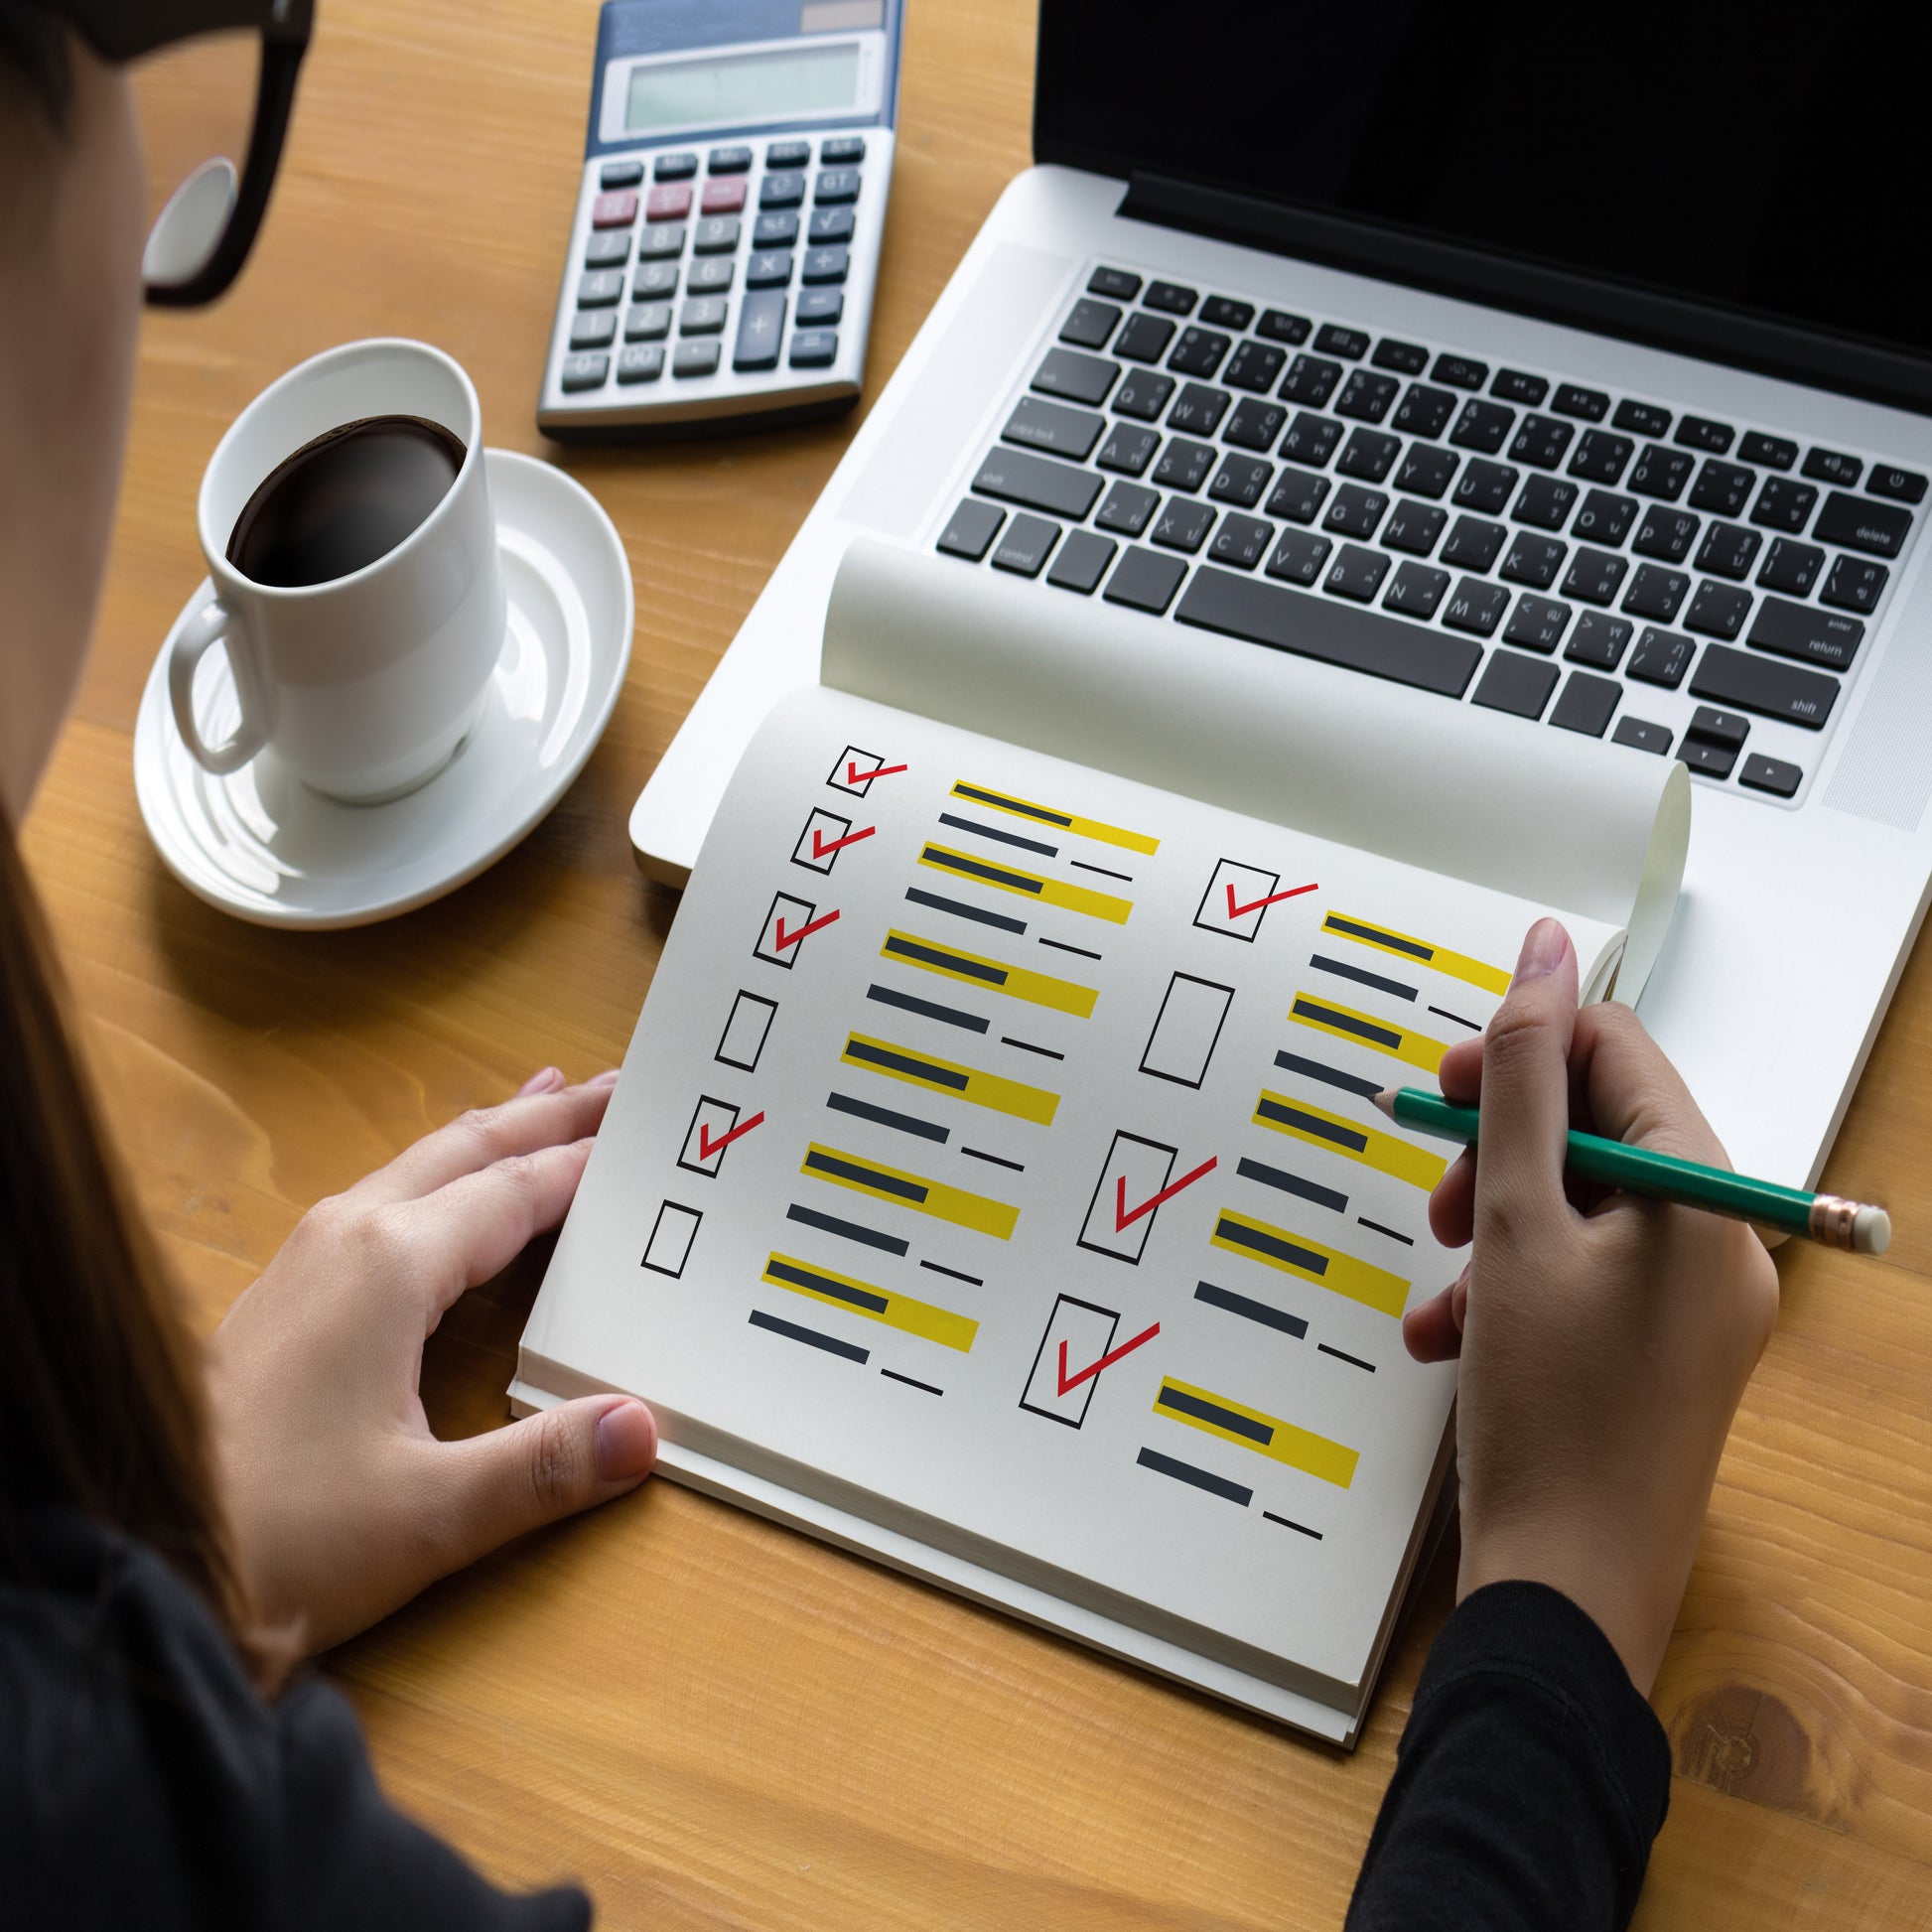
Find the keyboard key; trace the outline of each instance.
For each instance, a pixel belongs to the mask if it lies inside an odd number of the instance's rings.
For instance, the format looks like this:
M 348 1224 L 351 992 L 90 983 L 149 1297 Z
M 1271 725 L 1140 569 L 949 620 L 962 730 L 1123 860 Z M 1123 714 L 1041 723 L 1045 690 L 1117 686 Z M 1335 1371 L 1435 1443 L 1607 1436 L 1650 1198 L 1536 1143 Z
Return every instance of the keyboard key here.
M 1449 572 L 1411 560 L 1399 564 L 1383 602 L 1383 608 L 1424 621 L 1433 617 L 1452 581 Z
M 1103 402 L 1121 372 L 1119 363 L 1058 347 L 1047 352 L 1033 380 L 1032 387 L 1040 393 L 1088 405 L 1096 405 Z
M 846 165 L 864 162 L 867 150 L 865 138 L 859 135 L 830 136 L 821 143 L 820 161 L 827 165 Z
M 1762 540 L 1756 532 L 1733 524 L 1714 523 L 1708 531 L 1696 559 L 1698 569 L 1735 581 L 1741 581 L 1747 574 Z
M 1059 333 L 1059 342 L 1077 348 L 1100 349 L 1105 347 L 1121 318 L 1122 310 L 1115 305 L 1083 298 L 1075 303 Z M 816 241 L 822 238 L 814 231 L 812 238 Z
M 764 159 L 767 170 L 796 170 L 808 166 L 811 158 L 811 145 L 806 140 L 783 140 L 767 144 Z
M 1298 345 L 1307 340 L 1311 332 L 1311 324 L 1308 318 L 1274 309 L 1263 310 L 1256 327 L 1258 334 L 1269 341 Z
M 1707 646 L 1690 687 L 1694 696 L 1817 730 L 1825 724 L 1841 687 L 1837 678 L 1733 647 L 1714 643 Z
M 1491 395 L 1508 401 L 1520 403 L 1532 408 L 1540 407 L 1548 394 L 1549 384 L 1544 378 L 1518 370 L 1505 368 L 1498 371 L 1490 388 Z
M 1381 551 L 1350 544 L 1342 546 L 1324 581 L 1324 587 L 1329 593 L 1366 604 L 1373 601 L 1390 566 L 1390 558 Z
M 1911 527 L 1911 512 L 1907 509 L 1835 490 L 1828 495 L 1812 532 L 1820 541 L 1887 558 L 1896 558 Z
M 835 325 L 842 319 L 843 295 L 841 289 L 802 289 L 796 299 L 795 318 L 799 328 Z M 1116 397 L 1116 409 L 1120 403 Z
M 1258 459 L 1230 454 L 1224 458 L 1208 486 L 1207 497 L 1216 502 L 1252 508 L 1259 502 L 1273 474 L 1272 465 Z
M 1217 328 L 1240 332 L 1245 331 L 1254 319 L 1255 311 L 1253 304 L 1220 296 L 1210 296 L 1202 306 L 1201 321 Z
M 1281 585 L 1205 567 L 1196 572 L 1176 610 L 1176 621 L 1458 698 L 1480 660 L 1480 649 L 1385 613 L 1366 610 L 1341 600 L 1313 597 Z
M 1094 272 L 1087 286 L 1087 294 L 1129 302 L 1137 296 L 1141 287 L 1141 277 L 1123 269 L 1102 266 Z
M 1638 512 L 1638 504 L 1633 498 L 1593 488 L 1587 494 L 1573 526 L 1573 534 L 1604 545 L 1616 545 L 1622 542 Z
M 1750 521 L 1761 526 L 1797 533 L 1803 530 L 1819 495 L 1817 486 L 1789 479 L 1772 477 L 1760 488 Z
M 579 312 L 573 319 L 569 340 L 571 350 L 609 347 L 616 340 L 619 318 L 614 310 L 588 310 Z
M 1272 388 L 1286 362 L 1286 351 L 1274 345 L 1248 340 L 1237 345 L 1233 355 L 1222 372 L 1221 379 L 1232 387 L 1264 395 Z
M 1197 291 L 1170 281 L 1156 280 L 1149 285 L 1143 300 L 1146 308 L 1181 316 L 1191 315 L 1198 299 Z
M 1668 729 L 1653 723 L 1626 716 L 1618 725 L 1612 736 L 1613 743 L 1638 749 L 1661 756 L 1668 754 L 1673 737 Z
M 1294 469 L 1285 469 L 1265 506 L 1268 515 L 1303 524 L 1311 524 L 1332 487 L 1328 479 Z
M 621 386 L 656 380 L 662 376 L 665 361 L 664 350 L 660 345 L 625 346 L 619 352 L 617 364 L 617 380 Z
M 1095 518 L 1096 526 L 1128 536 L 1137 536 L 1142 533 L 1161 500 L 1158 490 L 1129 483 L 1115 483 Z
M 1176 386 L 1174 378 L 1159 371 L 1130 369 L 1115 396 L 1112 406 L 1117 413 L 1142 421 L 1154 421 L 1162 415 Z
M 1741 748 L 1749 732 L 1749 721 L 1738 713 L 1701 705 L 1695 712 L 1689 730 L 1689 736 L 1729 746 L 1733 750 Z
M 1694 631 L 1731 641 L 1738 635 L 1753 604 L 1751 594 L 1744 590 L 1708 581 L 1700 585 L 1685 618 L 1686 627 Z
M 1706 461 L 1700 470 L 1689 500 L 1693 507 L 1728 517 L 1741 516 L 1756 482 L 1755 474 L 1748 469 L 1713 458 Z
M 1071 521 L 1083 521 L 1101 491 L 1103 480 L 1096 475 L 1055 460 L 1017 450 L 998 448 L 988 453 L 972 483 L 973 491 Z M 1117 490 L 1131 485 L 1115 484 Z
M 611 358 L 609 353 L 586 351 L 566 354 L 560 363 L 560 386 L 567 393 L 576 393 L 601 388 L 608 380 Z
M 1924 475 L 1885 465 L 1875 465 L 1866 483 L 1866 490 L 1878 495 L 1915 504 L 1925 497 L 1929 481 Z
M 1118 548 L 1114 541 L 1088 531 L 1074 530 L 1067 535 L 1047 575 L 1048 585 L 1090 596 L 1103 577 Z
M 1847 488 L 1855 487 L 1863 473 L 1863 461 L 1853 456 L 1815 447 L 1806 452 L 1801 475 L 1815 481 L 1835 483 Z
M 1449 391 L 1419 383 L 1410 386 L 1395 414 L 1394 426 L 1411 435 L 1430 438 L 1439 437 L 1448 426 L 1454 409 L 1454 398 Z
M 1635 450 L 1635 443 L 1628 437 L 1601 430 L 1589 430 L 1580 439 L 1569 467 L 1569 474 L 1588 482 L 1610 484 L 1617 483 Z
M 626 311 L 623 335 L 626 343 L 654 342 L 661 341 L 669 334 L 672 318 L 672 308 L 668 300 L 634 305 Z
M 600 187 L 606 191 L 637 187 L 643 181 L 644 169 L 642 160 L 628 159 L 606 163 L 601 170 Z
M 1696 740 L 1687 736 L 1680 745 L 1677 756 L 1692 771 L 1720 780 L 1727 778 L 1736 759 L 1735 748 Z
M 1179 374 L 1211 378 L 1230 347 L 1230 337 L 1215 331 L 1189 326 L 1181 331 L 1179 340 L 1166 366 Z
M 594 309 L 614 306 L 622 298 L 626 279 L 621 271 L 607 269 L 585 273 L 580 276 L 577 297 L 579 309 Z
M 701 257 L 693 260 L 687 276 L 686 284 L 688 293 L 695 295 L 712 295 L 726 293 L 732 286 L 736 264 L 732 258 Z
M 1627 560 L 1612 553 L 1585 547 L 1579 549 L 1562 586 L 1564 595 L 1598 606 L 1608 606 L 1614 599 L 1628 569 Z
M 1472 704 L 1507 712 L 1533 720 L 1541 717 L 1560 674 L 1555 666 L 1513 651 L 1499 649 L 1493 652 L 1471 697 Z
M 1505 526 L 1465 515 L 1457 517 L 1442 553 L 1442 562 L 1463 570 L 1486 571 L 1492 567 L 1507 537 Z
M 1787 472 L 1797 460 L 1798 446 L 1793 442 L 1758 432 L 1746 432 L 1740 443 L 1737 456 L 1745 463 Z
M 1169 440 L 1154 474 L 1155 481 L 1172 488 L 1191 493 L 1199 488 L 1211 470 L 1216 453 L 1211 446 L 1181 437 L 1175 437 Z
M 1142 311 L 1130 318 L 1114 345 L 1114 354 L 1128 359 L 1150 363 L 1158 362 L 1164 355 L 1175 333 L 1175 324 L 1167 318 Z
M 1627 621 L 1593 611 L 1587 611 L 1580 616 L 1565 656 L 1568 660 L 1607 670 L 1615 670 L 1633 633 L 1633 627 Z
M 1341 374 L 1340 364 L 1318 356 L 1305 353 L 1296 355 L 1278 393 L 1285 399 L 1319 408 L 1326 402 Z
M 1628 615 L 1656 620 L 1664 623 L 1672 622 L 1689 589 L 1689 575 L 1647 562 L 1637 568 L 1620 608 Z
M 801 280 L 809 284 L 843 283 L 849 268 L 849 250 L 842 246 L 807 248 L 802 257 Z
M 1515 412 L 1498 403 L 1472 399 L 1465 405 L 1449 437 L 1450 443 L 1456 447 L 1491 455 L 1498 453 L 1506 442 L 1515 421 Z
M 1427 366 L 1429 353 L 1425 346 L 1384 338 L 1376 346 L 1371 358 L 1374 366 L 1412 375 L 1420 374 Z
M 1167 556 L 1133 545 L 1126 547 L 1103 593 L 1103 599 L 1160 616 L 1166 613 L 1187 569 L 1178 557 Z
M 1480 390 L 1488 378 L 1488 364 L 1458 355 L 1444 353 L 1437 357 L 1431 371 L 1431 380 L 1466 390 Z
M 860 172 L 855 167 L 821 168 L 814 186 L 814 202 L 816 206 L 830 206 L 854 203 L 858 197 L 861 181 Z
M 1004 441 L 1025 447 L 1041 450 L 1082 463 L 1092 451 L 1105 426 L 1105 417 L 1031 396 L 1021 397 L 1001 434 Z M 1147 435 L 1151 433 L 1117 426 L 1115 434 Z M 747 315 L 753 306 L 748 298 Z
M 638 244 L 639 261 L 675 259 L 681 255 L 688 234 L 685 224 L 673 222 L 648 224 L 642 229 Z
M 1514 489 L 1520 473 L 1508 466 L 1473 459 L 1465 465 L 1453 492 L 1452 500 L 1458 505 L 1491 514 L 1500 514 Z
M 593 229 L 627 228 L 635 221 L 639 196 L 632 190 L 600 194 L 593 203 Z M 689 193 L 688 189 L 681 191 L 684 207 L 670 211 L 681 214 L 689 205 Z M 654 214 L 659 191 L 653 190 L 650 197 Z
M 1577 483 L 1546 475 L 1533 475 L 1526 481 L 1511 512 L 1513 520 L 1550 530 L 1560 529 L 1566 521 L 1579 493 Z
M 1646 626 L 1639 635 L 1627 668 L 1629 677 L 1671 689 L 1677 688 L 1682 681 L 1696 647 L 1691 638 L 1654 626 Z
M 1868 614 L 1874 607 L 1889 576 L 1885 566 L 1848 555 L 1840 555 L 1834 559 L 1832 570 L 1820 595 L 1824 603 L 1845 610 Z
M 789 284 L 793 266 L 793 255 L 787 250 L 762 250 L 752 253 L 747 260 L 747 289 L 784 288 Z
M 1682 562 L 1688 554 L 1701 526 L 1701 519 L 1687 512 L 1661 507 L 1646 509 L 1632 546 L 1639 555 L 1666 562 Z
M 628 259 L 632 236 L 628 229 L 594 232 L 587 237 L 583 265 L 588 271 L 622 266 Z
M 1764 598 L 1746 641 L 1755 649 L 1841 671 L 1852 663 L 1865 630 L 1859 619 L 1772 597 Z
M 1516 535 L 1500 568 L 1500 574 L 1511 581 L 1546 590 L 1555 580 L 1567 553 L 1567 545 L 1556 539 L 1523 531 Z
M 1446 450 L 1411 445 L 1396 478 L 1396 486 L 1405 492 L 1434 499 L 1442 497 L 1453 477 L 1460 459 Z
M 1401 448 L 1401 438 L 1369 428 L 1358 428 L 1351 432 L 1336 463 L 1337 473 L 1363 481 L 1380 483 L 1385 480 Z
M 1669 430 L 1672 413 L 1658 407 L 1630 399 L 1626 399 L 1617 406 L 1611 421 L 1616 429 L 1651 438 L 1661 437 Z
M 1192 554 L 1198 551 L 1215 519 L 1216 512 L 1205 504 L 1172 496 L 1151 531 L 1152 541 L 1167 548 Z
M 693 254 L 706 255 L 730 254 L 738 248 L 741 232 L 741 223 L 738 217 L 729 214 L 703 217 L 693 225 Z
M 1231 512 L 1222 517 L 1208 553 L 1216 561 L 1246 570 L 1255 568 L 1267 553 L 1269 545 L 1274 536 L 1274 526 L 1258 518 Z
M 1762 587 L 1786 593 L 1798 599 L 1809 595 L 1824 565 L 1826 553 L 1820 548 L 1793 539 L 1780 537 L 1771 542 L 1756 582 Z
M 1594 423 L 1602 420 L 1609 410 L 1609 396 L 1603 392 L 1569 383 L 1558 384 L 1551 406 L 1559 413 Z
M 1332 532 L 1362 538 L 1371 537 L 1388 508 L 1390 499 L 1385 493 L 1347 483 L 1338 488 L 1323 522 L 1323 527 Z
M 688 299 L 682 305 L 679 315 L 679 332 L 682 337 L 722 334 L 728 318 L 729 302 L 725 298 L 717 296 L 701 296 Z
M 1572 671 L 1550 716 L 1550 725 L 1600 739 L 1620 699 L 1622 687 L 1613 680 L 1595 677 L 1585 671 Z
M 1137 478 L 1143 475 L 1160 444 L 1160 438 L 1156 432 L 1143 426 L 1116 422 L 1095 460 L 1101 469 Z
M 1061 532 L 1059 524 L 1032 515 L 1020 514 L 1013 517 L 992 556 L 993 567 L 1031 578 L 1038 575 Z
M 1340 441 L 1341 427 L 1335 420 L 1308 411 L 1297 413 L 1281 443 L 1280 454 L 1285 458 L 1316 468 L 1324 467 Z
M 1653 443 L 1645 446 L 1628 478 L 1627 487 L 1637 493 L 1673 503 L 1682 492 L 1692 472 L 1693 460 L 1688 454 Z
M 1426 556 L 1432 552 L 1447 523 L 1447 512 L 1440 506 L 1404 499 L 1398 501 L 1382 532 L 1381 541 L 1387 548 L 1418 556 Z
M 1351 373 L 1332 406 L 1337 415 L 1371 423 L 1380 423 L 1387 414 L 1400 390 L 1400 384 L 1396 377 L 1368 369 L 1356 369 Z
M 788 358 L 791 367 L 829 367 L 836 359 L 838 348 L 838 336 L 836 330 L 821 328 L 814 329 L 798 328 L 793 331 Z M 801 296 L 800 305 L 802 311 L 803 300 Z
M 1316 582 L 1332 546 L 1328 539 L 1311 532 L 1288 530 L 1283 533 L 1274 553 L 1266 565 L 1266 574 L 1284 581 L 1309 586 Z
M 691 378 L 715 373 L 720 365 L 721 353 L 719 343 L 715 340 L 682 341 L 677 345 L 672 361 L 673 378 Z
M 1289 414 L 1284 406 L 1251 395 L 1243 397 L 1237 404 L 1223 431 L 1223 440 L 1232 446 L 1253 451 L 1267 451 L 1272 449 Z
M 1228 392 L 1194 382 L 1184 383 L 1168 416 L 1168 427 L 1202 436 L 1213 436 L 1232 400 Z
M 1325 354 L 1338 355 L 1351 360 L 1358 360 L 1368 352 L 1370 340 L 1366 332 L 1335 324 L 1325 324 L 1316 332 L 1313 345 L 1316 350 Z
M 1753 755 L 1745 759 L 1739 777 L 1739 784 L 1785 798 L 1794 796 L 1802 780 L 1803 772 L 1797 765 L 1760 755 Z
M 1509 594 L 1504 588 L 1469 577 L 1462 577 L 1444 613 L 1444 622 L 1449 626 L 1486 638 L 1494 633 L 1507 606 Z
M 1673 440 L 1681 447 L 1722 456 L 1727 453 L 1735 436 L 1735 430 L 1727 424 L 1694 415 L 1685 415 L 1679 421 Z
M 1554 600 L 1527 594 L 1518 598 L 1509 621 L 1503 632 L 1503 641 L 1547 654 L 1554 653 L 1572 615 L 1570 607 Z
M 1524 417 L 1509 452 L 1511 459 L 1540 469 L 1553 470 L 1559 465 L 1571 442 L 1574 432 L 1574 425 L 1548 416 L 1529 414 Z

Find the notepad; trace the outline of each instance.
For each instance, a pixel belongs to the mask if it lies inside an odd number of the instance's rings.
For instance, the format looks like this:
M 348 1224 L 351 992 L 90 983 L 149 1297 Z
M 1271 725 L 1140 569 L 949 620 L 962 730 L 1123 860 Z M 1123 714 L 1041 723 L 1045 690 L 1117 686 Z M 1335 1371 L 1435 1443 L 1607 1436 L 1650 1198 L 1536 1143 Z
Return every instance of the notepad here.
M 1211 635 L 1181 640 L 1127 614 L 863 543 L 844 561 L 826 619 L 821 685 L 783 700 L 745 753 L 683 897 L 609 1113 L 523 1336 L 512 1400 L 523 1411 L 597 1389 L 636 1393 L 659 1417 L 662 1473 L 1324 1738 L 1352 1743 L 1413 1573 L 1449 1503 L 1454 1369 L 1407 1357 L 1400 1317 L 1456 1273 L 1426 1222 L 1445 1153 L 1375 1112 L 1380 1087 L 1432 1083 L 1445 1051 L 1484 1029 L 1532 919 L 1554 910 L 1575 938 L 1587 997 L 1635 997 L 1667 932 L 1688 839 L 1691 788 L 1677 764 L 1484 715 Z

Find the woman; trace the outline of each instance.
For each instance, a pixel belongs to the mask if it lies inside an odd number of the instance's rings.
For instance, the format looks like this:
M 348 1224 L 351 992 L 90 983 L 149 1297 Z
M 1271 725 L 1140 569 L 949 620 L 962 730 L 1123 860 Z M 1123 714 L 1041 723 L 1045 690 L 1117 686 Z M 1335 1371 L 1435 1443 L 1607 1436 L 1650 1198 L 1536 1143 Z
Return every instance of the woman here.
M 507 1900 L 380 1800 L 346 1706 L 295 1662 L 365 1627 L 437 1578 L 522 1531 L 633 1488 L 653 1462 L 655 1425 L 637 1402 L 595 1397 L 460 1445 L 432 1441 L 415 1390 L 423 1340 L 448 1306 L 566 1212 L 615 1075 L 574 1088 L 548 1068 L 501 1107 L 456 1122 L 310 1214 L 202 1354 L 186 1334 L 100 1142 L 14 839 L 82 666 L 103 566 L 122 448 L 141 279 L 142 169 L 126 83 L 47 0 L 0 0 L 0 1888 L 9 1924 L 582 1926 L 590 1908 L 577 1892 Z M 1708 1161 L 1723 1155 L 1675 1074 L 1625 1011 L 1577 1011 L 1577 957 L 1559 925 L 1532 929 L 1513 986 L 1486 1037 L 1450 1051 L 1443 1087 L 1485 1106 L 1483 1162 L 1458 1161 L 1431 1203 L 1436 1233 L 1474 1250 L 1459 1282 L 1407 1317 L 1414 1353 L 1460 1356 L 1461 1599 L 1432 1654 L 1351 1912 L 1350 1925 L 1617 1926 L 1628 1918 L 1665 1801 L 1669 1754 L 1644 1701 L 1676 1615 L 1725 1430 L 1775 1313 L 1775 1275 L 1753 1236 L 1711 1217 L 1614 1196 L 1586 1215 L 1566 1197 L 1559 1162 L 1569 1121 Z

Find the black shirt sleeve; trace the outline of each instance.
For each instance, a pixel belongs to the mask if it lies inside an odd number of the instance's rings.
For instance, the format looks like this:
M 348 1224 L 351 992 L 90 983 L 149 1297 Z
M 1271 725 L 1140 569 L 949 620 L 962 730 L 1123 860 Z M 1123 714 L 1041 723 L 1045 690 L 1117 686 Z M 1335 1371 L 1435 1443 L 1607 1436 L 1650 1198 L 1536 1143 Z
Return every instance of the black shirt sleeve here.
M 1346 1932 L 1449 1932 L 1465 1927 L 1491 1932 L 1621 1932 L 1633 1912 L 1653 1841 L 1665 1818 L 1671 1765 L 1666 1734 L 1598 1626 L 1564 1594 L 1540 1585 L 1512 1581 L 1476 1590 L 1450 1615 L 1429 1656 L 1348 1914 Z

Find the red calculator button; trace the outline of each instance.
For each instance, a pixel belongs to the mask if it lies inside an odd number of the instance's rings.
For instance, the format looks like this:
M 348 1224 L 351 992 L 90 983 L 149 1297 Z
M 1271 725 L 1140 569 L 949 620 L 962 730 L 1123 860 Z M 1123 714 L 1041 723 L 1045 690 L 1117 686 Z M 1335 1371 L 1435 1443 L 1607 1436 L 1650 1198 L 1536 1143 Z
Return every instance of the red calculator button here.
M 637 209 L 638 198 L 634 191 L 602 193 L 594 202 L 593 224 L 596 229 L 626 227 L 634 221 Z
M 691 207 L 691 187 L 689 182 L 656 184 L 650 189 L 646 204 L 646 216 L 651 221 L 680 219 L 688 214 Z
M 746 205 L 747 183 L 743 178 L 707 181 L 703 189 L 701 210 L 706 215 L 741 211 Z

